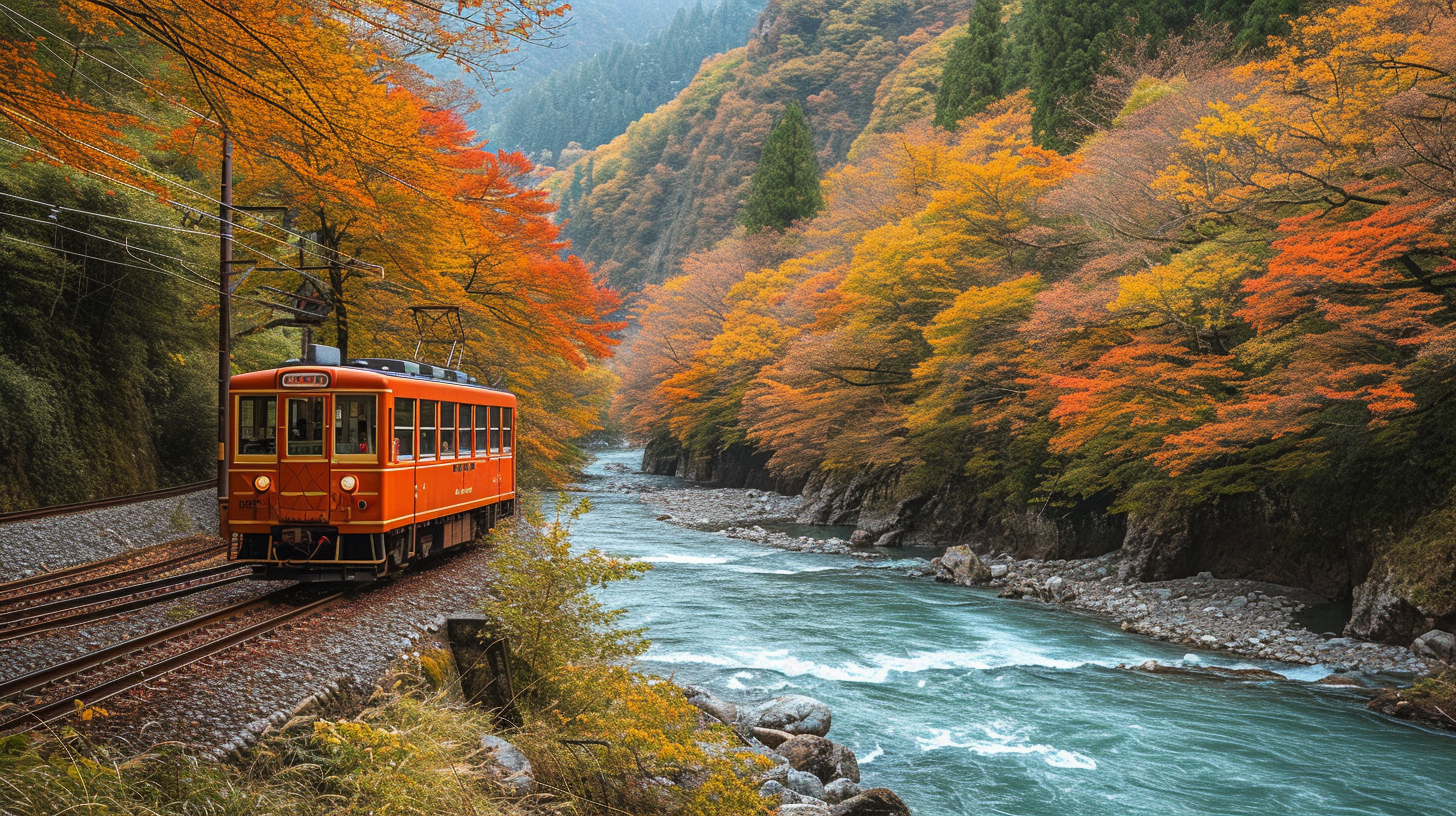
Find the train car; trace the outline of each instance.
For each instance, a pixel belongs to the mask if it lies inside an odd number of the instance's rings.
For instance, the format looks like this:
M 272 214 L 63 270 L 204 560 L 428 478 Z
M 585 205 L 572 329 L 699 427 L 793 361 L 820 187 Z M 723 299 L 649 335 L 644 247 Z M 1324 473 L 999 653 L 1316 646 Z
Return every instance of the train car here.
M 462 372 L 400 360 L 366 359 L 344 365 L 291 362 L 279 368 L 231 377 L 231 437 L 229 449 L 229 496 L 221 522 L 231 561 L 253 565 L 256 579 L 275 580 L 367 582 L 396 572 L 439 551 L 468 542 L 514 512 L 516 496 L 515 438 L 516 398 L 509 392 L 480 385 Z

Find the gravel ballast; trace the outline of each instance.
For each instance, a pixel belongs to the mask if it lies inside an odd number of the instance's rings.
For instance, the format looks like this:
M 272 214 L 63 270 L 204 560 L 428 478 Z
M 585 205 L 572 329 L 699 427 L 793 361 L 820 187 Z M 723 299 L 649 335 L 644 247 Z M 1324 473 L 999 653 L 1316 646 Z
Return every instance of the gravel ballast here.
M 24 578 L 39 573 L 112 557 L 130 551 L 198 534 L 217 536 L 219 530 L 216 494 L 208 489 L 189 494 L 0 525 L 0 581 Z

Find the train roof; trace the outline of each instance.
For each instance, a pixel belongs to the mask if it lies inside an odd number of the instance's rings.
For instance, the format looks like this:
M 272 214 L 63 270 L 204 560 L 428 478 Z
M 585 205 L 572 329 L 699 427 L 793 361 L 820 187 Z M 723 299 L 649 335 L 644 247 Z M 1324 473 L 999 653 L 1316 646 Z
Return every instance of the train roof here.
M 482 384 L 465 372 L 412 361 L 390 358 L 360 358 L 351 360 L 346 363 L 341 360 L 337 349 L 310 345 L 306 360 L 288 360 L 276 368 L 236 375 L 232 379 L 238 386 L 273 387 L 280 373 L 293 369 L 314 371 L 325 370 L 343 375 L 344 380 L 366 380 L 370 378 L 356 376 L 367 373 L 380 377 L 375 384 L 384 385 L 384 378 L 397 378 L 420 384 L 430 383 L 462 387 L 514 396 L 510 391 Z

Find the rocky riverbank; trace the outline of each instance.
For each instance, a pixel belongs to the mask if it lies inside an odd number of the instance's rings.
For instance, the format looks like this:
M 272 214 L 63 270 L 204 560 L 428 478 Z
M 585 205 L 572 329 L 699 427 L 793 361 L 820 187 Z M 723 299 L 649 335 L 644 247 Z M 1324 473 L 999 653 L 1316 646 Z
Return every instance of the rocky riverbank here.
M 977 555 L 962 546 L 951 548 L 923 568 L 909 570 L 911 577 L 933 577 L 945 582 L 998 589 L 1001 596 L 1060 604 L 1079 611 L 1110 617 L 1125 630 L 1196 648 L 1223 651 L 1254 659 L 1302 665 L 1322 665 L 1356 685 L 1386 685 L 1427 675 L 1438 665 L 1427 655 L 1416 654 L 1409 648 L 1339 637 L 1337 633 L 1310 631 L 1296 615 L 1323 600 L 1309 591 L 1256 581 L 1217 578 L 1206 572 L 1190 578 L 1145 583 L 1137 580 L 1118 551 L 1090 559 L 1036 561 Z M 791 536 L 757 526 L 767 522 L 792 520 L 802 510 L 802 499 L 755 490 L 692 488 L 642 491 L 641 498 L 660 513 L 659 520 L 782 549 L 866 558 L 887 558 L 896 551 L 864 542 Z
M 1323 600 L 1304 590 L 1242 579 L 1219 579 L 1208 573 L 1176 580 L 1142 583 L 1128 578 L 1118 553 L 1074 561 L 1035 561 L 977 555 L 961 546 L 951 548 L 932 562 L 937 580 L 963 585 L 983 585 L 1000 590 L 1001 597 L 1040 600 L 1114 618 L 1123 629 L 1192 647 L 1224 651 L 1255 659 L 1306 665 L 1325 665 L 1334 673 L 1364 675 L 1372 681 L 1409 680 L 1432 669 L 1427 660 L 1404 647 L 1358 641 L 1329 632 L 1315 633 L 1299 622 L 1295 615 Z
M 773 766 L 761 774 L 759 795 L 778 805 L 777 816 L 909 816 L 908 806 L 895 794 L 886 788 L 863 788 L 858 760 L 852 750 L 827 738 L 832 724 L 832 712 L 824 703 L 804 695 L 789 695 L 758 702 L 733 703 L 698 685 L 684 688 L 688 701 L 710 718 L 733 727 L 746 744 L 773 762 Z

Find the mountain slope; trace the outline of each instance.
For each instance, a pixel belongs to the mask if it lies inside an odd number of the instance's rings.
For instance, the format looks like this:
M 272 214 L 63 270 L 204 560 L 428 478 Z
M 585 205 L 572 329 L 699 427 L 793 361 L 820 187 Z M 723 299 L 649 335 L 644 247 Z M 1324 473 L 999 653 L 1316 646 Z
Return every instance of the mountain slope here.
M 675 274 L 678 262 L 689 253 L 706 248 L 730 233 L 765 136 L 789 101 L 801 100 L 813 127 L 823 167 L 840 163 L 873 114 L 876 89 L 912 52 L 941 35 L 963 11 L 945 4 L 906 0 L 773 0 L 765 11 L 748 46 L 708 62 L 680 96 L 631 126 L 626 133 L 559 172 L 550 182 L 560 198 L 573 247 L 618 289 L 631 292 Z

